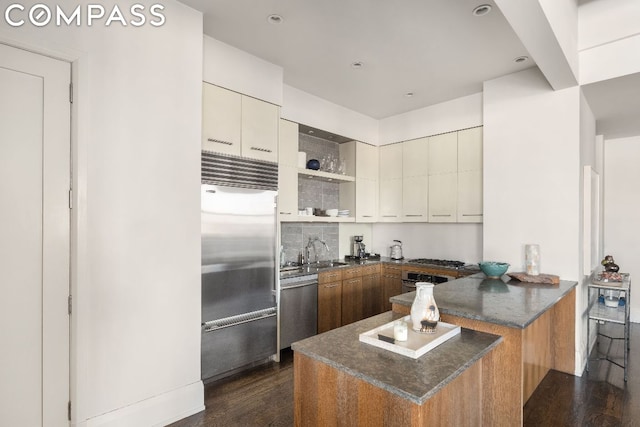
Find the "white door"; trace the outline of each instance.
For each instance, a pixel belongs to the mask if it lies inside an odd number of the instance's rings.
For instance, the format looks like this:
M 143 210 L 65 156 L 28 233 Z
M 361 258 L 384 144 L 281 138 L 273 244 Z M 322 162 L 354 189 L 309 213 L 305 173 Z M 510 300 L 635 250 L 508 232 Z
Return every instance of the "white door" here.
M 70 111 L 69 97 L 70 64 L 0 44 L 0 296 L 0 426 L 68 426 L 67 405 L 69 398 L 69 318 L 67 310 L 67 298 L 69 294 L 69 217 L 68 194 L 70 182 Z

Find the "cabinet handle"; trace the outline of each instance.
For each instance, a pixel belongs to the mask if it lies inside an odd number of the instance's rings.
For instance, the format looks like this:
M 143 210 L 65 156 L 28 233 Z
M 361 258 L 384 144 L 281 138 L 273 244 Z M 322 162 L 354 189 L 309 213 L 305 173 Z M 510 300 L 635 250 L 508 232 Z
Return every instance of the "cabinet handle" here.
M 252 147 L 254 146 L 250 147 L 251 150 L 265 152 L 270 153 L 273 151 L 270 149 L 258 147 Z
M 384 218 L 397 218 L 397 215 L 383 215 Z
M 374 216 L 372 215 L 362 215 L 362 217 L 366 218 L 370 218 Z
M 322 287 L 327 288 L 334 288 L 338 286 L 338 284 L 333 284 L 331 285 L 325 285 Z
M 430 216 L 434 217 L 450 217 L 453 215 L 449 214 L 435 214 Z
M 290 212 L 278 212 L 282 215 L 292 215 L 292 213 Z
M 462 214 L 463 217 L 468 216 L 483 216 L 483 214 Z
M 221 140 L 210 138 L 208 138 L 207 141 L 221 144 L 228 145 L 233 145 L 233 142 L 232 142 Z
M 420 214 L 408 214 L 404 216 L 408 217 L 421 217 L 424 215 Z

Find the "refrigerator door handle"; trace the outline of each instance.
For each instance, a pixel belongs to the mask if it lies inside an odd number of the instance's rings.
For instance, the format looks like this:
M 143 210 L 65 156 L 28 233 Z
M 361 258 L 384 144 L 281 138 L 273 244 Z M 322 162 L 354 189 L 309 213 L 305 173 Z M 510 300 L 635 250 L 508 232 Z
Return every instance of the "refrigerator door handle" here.
M 276 316 L 277 312 L 276 307 L 272 307 L 268 308 L 225 318 L 206 322 L 201 325 L 204 333 L 217 331 L 229 327 L 239 325 L 245 323 L 270 317 Z

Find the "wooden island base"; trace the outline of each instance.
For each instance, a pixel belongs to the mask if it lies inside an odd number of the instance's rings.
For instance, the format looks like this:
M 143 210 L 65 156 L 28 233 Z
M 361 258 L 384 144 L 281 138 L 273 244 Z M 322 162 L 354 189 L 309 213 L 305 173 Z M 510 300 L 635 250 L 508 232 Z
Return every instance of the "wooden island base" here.
M 429 426 L 483 426 L 482 408 L 492 406 L 481 404 L 488 399 L 483 398 L 483 361 L 500 347 L 500 346 L 475 363 L 436 394 L 421 405 L 415 403 L 328 365 L 299 353 L 294 353 L 294 426 L 335 426 L 342 425 L 367 427 L 382 426 L 424 427 Z
M 507 326 L 445 314 L 441 314 L 442 321 L 470 329 L 502 336 L 504 341 L 493 351 L 483 358 L 483 421 L 480 425 L 491 426 L 521 426 L 523 422 L 523 407 L 549 370 L 553 369 L 574 375 L 575 365 L 575 292 L 574 288 L 552 307 L 541 315 L 524 329 Z M 393 303 L 393 311 L 402 314 L 410 314 L 410 307 Z M 499 401 L 499 406 L 493 403 Z

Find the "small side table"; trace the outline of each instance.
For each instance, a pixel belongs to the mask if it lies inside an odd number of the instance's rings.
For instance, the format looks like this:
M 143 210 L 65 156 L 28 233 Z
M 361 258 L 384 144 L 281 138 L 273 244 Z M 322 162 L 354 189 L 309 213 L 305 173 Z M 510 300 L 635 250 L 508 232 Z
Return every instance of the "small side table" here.
M 589 362 L 597 360 L 605 360 L 618 366 L 624 369 L 624 381 L 627 381 L 629 343 L 630 329 L 630 286 L 631 282 L 629 273 L 622 273 L 623 278 L 622 282 L 606 282 L 598 281 L 592 275 L 588 288 L 588 326 L 587 330 L 588 334 L 588 343 L 587 350 L 590 351 L 591 321 L 595 321 L 596 335 L 596 344 L 601 337 L 609 339 L 609 345 L 605 354 L 597 350 L 598 357 L 587 359 L 587 371 L 589 371 Z M 624 330 L 623 336 L 611 336 L 604 333 L 600 332 L 600 324 L 610 323 L 622 325 Z M 610 356 L 611 346 L 614 340 L 624 340 L 624 355 L 622 363 Z M 612 307 L 605 305 L 602 298 L 606 295 L 608 291 L 612 291 L 617 294 L 618 299 L 624 297 L 624 306 L 619 304 Z

